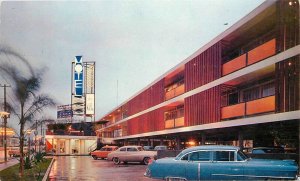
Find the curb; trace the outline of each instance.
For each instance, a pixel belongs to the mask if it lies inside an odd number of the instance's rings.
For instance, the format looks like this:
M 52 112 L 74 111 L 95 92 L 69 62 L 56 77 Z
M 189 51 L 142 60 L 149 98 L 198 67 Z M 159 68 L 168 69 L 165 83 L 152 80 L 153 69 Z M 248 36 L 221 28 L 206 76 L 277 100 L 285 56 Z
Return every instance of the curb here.
M 49 175 L 54 161 L 56 159 L 52 158 L 52 160 L 42 180 L 43 181 L 47 181 Z

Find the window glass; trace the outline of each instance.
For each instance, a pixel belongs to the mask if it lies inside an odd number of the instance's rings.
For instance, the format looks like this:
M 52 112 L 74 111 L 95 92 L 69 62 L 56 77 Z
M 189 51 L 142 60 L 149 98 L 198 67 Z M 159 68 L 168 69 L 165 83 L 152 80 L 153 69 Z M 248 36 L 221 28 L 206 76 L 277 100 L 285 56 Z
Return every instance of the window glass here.
M 258 99 L 260 98 L 260 94 L 259 87 L 255 87 L 244 91 L 243 94 L 243 101 L 245 102 L 253 100 Z
M 112 148 L 107 148 L 106 151 L 112 151 Z
M 121 148 L 120 151 L 126 151 L 126 148 Z
M 126 149 L 128 150 L 126 151 L 139 151 L 135 148 L 130 147 Z
M 197 152 L 193 152 L 184 156 L 182 159 L 182 160 L 197 161 L 209 161 L 210 159 L 210 152 L 208 151 L 201 151 Z
M 228 100 L 229 98 L 228 102 L 229 100 L 229 105 L 233 105 L 238 103 L 239 101 L 238 102 L 239 99 L 238 94 L 236 91 L 235 93 L 229 94 Z
M 106 151 L 106 147 L 105 149 L 104 147 L 99 150 L 101 151 Z
M 217 161 L 234 161 L 234 151 L 216 151 L 215 153 L 214 160 Z
M 237 161 L 242 161 L 247 159 L 250 158 L 241 151 L 238 151 L 237 154 Z
M 187 155 L 183 156 L 181 160 L 183 160 L 187 161 L 189 156 L 189 154 L 185 154 Z
M 262 90 L 262 97 L 265 97 L 275 95 L 275 86 L 273 82 L 271 83 L 270 83 L 263 85 Z

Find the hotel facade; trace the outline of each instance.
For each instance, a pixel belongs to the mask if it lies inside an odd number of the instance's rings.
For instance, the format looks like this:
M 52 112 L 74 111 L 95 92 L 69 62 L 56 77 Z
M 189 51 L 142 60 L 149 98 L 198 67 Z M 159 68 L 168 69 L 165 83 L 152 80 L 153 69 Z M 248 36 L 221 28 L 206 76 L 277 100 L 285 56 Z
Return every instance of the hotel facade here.
M 299 121 L 300 117 L 299 104 L 299 55 L 300 51 L 299 38 L 299 1 L 276 1 L 270 0 L 263 3 L 228 29 L 198 50 L 193 54 L 132 97 L 108 113 L 97 121 L 97 137 L 102 143 L 107 144 L 113 143 L 123 145 L 133 144 L 144 145 L 165 145 L 179 149 L 190 146 L 205 144 L 226 144 L 244 147 L 269 146 L 283 146 L 299 153 Z

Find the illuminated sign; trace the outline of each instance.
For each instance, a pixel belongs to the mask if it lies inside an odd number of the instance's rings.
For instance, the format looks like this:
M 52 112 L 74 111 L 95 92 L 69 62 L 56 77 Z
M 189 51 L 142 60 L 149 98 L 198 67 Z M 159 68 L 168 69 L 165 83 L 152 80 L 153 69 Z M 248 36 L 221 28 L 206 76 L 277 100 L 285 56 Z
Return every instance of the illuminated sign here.
M 86 94 L 86 115 L 94 115 L 94 94 Z
M 83 93 L 83 67 L 82 56 L 77 56 L 75 57 L 74 72 L 74 79 L 75 95 L 77 97 L 82 97 Z

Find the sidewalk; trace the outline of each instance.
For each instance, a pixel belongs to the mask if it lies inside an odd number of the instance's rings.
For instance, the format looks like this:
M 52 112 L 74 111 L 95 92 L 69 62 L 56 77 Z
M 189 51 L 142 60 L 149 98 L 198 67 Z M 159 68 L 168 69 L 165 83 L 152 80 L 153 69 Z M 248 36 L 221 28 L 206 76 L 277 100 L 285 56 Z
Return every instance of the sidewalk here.
M 1 171 L 11 166 L 15 165 L 19 163 L 19 162 L 20 161 L 15 158 L 9 158 L 7 162 L 5 164 L 4 160 L 0 160 L 0 171 Z

